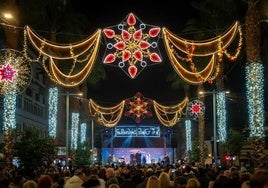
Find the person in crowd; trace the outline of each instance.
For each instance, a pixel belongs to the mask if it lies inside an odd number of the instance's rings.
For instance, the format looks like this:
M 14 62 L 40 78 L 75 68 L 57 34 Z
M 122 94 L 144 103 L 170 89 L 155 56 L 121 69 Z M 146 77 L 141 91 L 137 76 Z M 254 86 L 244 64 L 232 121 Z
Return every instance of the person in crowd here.
M 250 188 L 250 182 L 251 181 L 247 180 L 243 182 L 242 181 L 241 188 Z
M 155 175 L 151 176 L 148 178 L 148 180 L 146 186 L 146 188 L 161 188 L 160 182 L 159 178 Z
M 51 176 L 47 174 L 45 174 L 41 175 L 38 179 L 37 186 L 37 188 L 52 188 L 53 184 L 53 180 Z
M 268 170 L 262 169 L 256 169 L 251 178 L 250 179 L 250 188 L 267 188 L 268 186 Z
M 88 188 L 100 188 L 101 185 L 99 180 L 96 178 L 90 177 L 92 178 L 90 178 L 83 183 L 82 183 L 81 187 Z
M 25 178 L 21 175 L 15 175 L 15 176 L 9 185 L 9 188 L 21 188 L 23 185 L 25 181 Z
M 187 178 L 186 177 L 181 175 L 182 176 L 179 176 L 175 177 L 174 181 L 173 185 L 174 183 L 173 187 L 176 188 L 186 188 L 187 182 Z
M 234 167 L 232 167 L 229 169 L 230 173 L 230 187 L 241 187 L 240 174 L 238 168 Z
M 148 169 L 146 173 L 145 172 L 145 177 L 143 181 L 142 182 L 137 184 L 136 188 L 145 188 L 148 180 L 150 176 L 151 178 L 152 175 L 156 175 L 155 174 L 152 169 Z
M 108 188 L 119 188 L 121 187 L 117 184 L 110 184 Z
M 23 185 L 23 188 L 37 188 L 37 182 L 33 180 L 26 180 Z
M 93 166 L 90 170 L 90 173 L 88 178 L 90 179 L 91 178 L 95 178 L 99 180 L 100 184 L 100 188 L 105 188 L 105 184 L 106 184 L 105 180 L 99 177 L 99 172 L 98 168 L 94 167 Z
M 114 168 L 110 167 L 106 169 L 106 177 L 107 179 L 106 184 L 106 188 L 108 188 L 110 184 L 118 184 L 119 186 L 119 182 L 116 176 L 115 177 L 115 173 Z
M 186 188 L 200 188 L 200 183 L 197 178 L 193 177 L 195 178 L 189 178 L 187 181 Z
M 77 169 L 72 177 L 68 179 L 64 186 L 64 188 L 81 188 L 82 184 L 87 180 L 86 177 L 85 173 L 80 169 Z
M 220 174 L 219 175 L 215 181 L 214 180 L 213 188 L 228 188 L 230 184 L 230 170 L 221 170 Z
M 168 173 L 164 171 L 162 171 L 159 176 L 159 180 L 160 182 L 161 188 L 171 188 L 172 186 L 171 187 L 171 182 L 170 177 Z

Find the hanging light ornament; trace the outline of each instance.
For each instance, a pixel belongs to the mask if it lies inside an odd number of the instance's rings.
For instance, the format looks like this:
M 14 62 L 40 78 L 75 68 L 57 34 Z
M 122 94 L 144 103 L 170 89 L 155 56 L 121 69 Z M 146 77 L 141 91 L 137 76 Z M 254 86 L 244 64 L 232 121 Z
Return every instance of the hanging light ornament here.
M 195 119 L 203 115 L 204 115 L 205 110 L 205 106 L 203 102 L 199 100 L 192 100 L 194 101 L 190 101 L 187 107 L 188 114 Z
M 125 116 L 129 117 L 129 116 L 135 119 L 136 123 L 140 123 L 143 118 L 152 116 L 152 113 L 150 109 L 153 103 L 151 99 L 148 99 L 142 96 L 142 95 L 139 91 L 134 97 L 126 99 L 125 102 L 126 109 Z
M 129 76 L 133 79 L 147 66 L 157 64 L 162 62 L 158 48 L 158 40 L 161 29 L 160 27 L 147 25 L 143 23 L 132 13 L 130 13 L 125 20 L 116 26 L 108 28 L 103 29 L 103 33 L 105 34 L 107 42 L 106 43 L 106 51 L 104 57 L 103 63 L 109 65 L 115 65 L 119 67 Z

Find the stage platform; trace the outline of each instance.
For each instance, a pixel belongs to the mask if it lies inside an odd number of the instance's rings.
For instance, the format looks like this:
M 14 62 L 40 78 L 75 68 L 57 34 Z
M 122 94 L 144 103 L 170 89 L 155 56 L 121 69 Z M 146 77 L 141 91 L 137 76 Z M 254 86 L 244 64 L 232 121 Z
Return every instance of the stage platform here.
M 135 158 L 133 162 L 131 155 L 135 155 L 139 150 L 141 154 L 141 164 L 148 164 L 161 162 L 163 159 L 165 154 L 168 154 L 169 157 L 171 162 L 173 161 L 174 157 L 174 153 L 173 148 L 102 148 L 101 154 L 102 156 L 102 164 L 112 164 L 110 163 L 119 164 L 123 163 L 126 164 L 136 164 L 137 162 Z

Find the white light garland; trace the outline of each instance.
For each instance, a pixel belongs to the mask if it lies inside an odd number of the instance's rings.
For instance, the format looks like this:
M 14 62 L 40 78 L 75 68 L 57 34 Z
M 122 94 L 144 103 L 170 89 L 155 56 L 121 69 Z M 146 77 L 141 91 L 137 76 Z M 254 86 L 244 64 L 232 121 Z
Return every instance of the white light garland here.
M 15 87 L 13 90 L 9 90 L 9 92 L 5 94 L 4 101 L 4 109 L 3 118 L 4 120 L 3 122 L 4 128 L 5 133 L 9 128 L 14 129 L 16 128 L 16 120 L 15 116 L 16 108 L 16 97 L 17 93 Z
M 192 150 L 192 144 L 191 129 L 191 120 L 186 120 L 185 122 L 186 136 L 186 150 L 187 152 Z
M 79 113 L 72 113 L 72 122 L 71 137 L 71 148 L 73 149 L 77 149 L 78 133 L 79 117 Z
M 249 123 L 250 133 L 250 137 L 264 137 L 264 103 L 263 105 L 264 98 L 263 100 L 264 92 L 264 68 L 262 63 L 256 62 L 252 62 L 254 63 L 249 63 L 246 67 L 246 85 L 247 93 L 248 109 Z
M 216 105 L 217 113 L 216 112 L 217 119 L 216 117 L 217 121 L 218 139 L 221 142 L 225 142 L 226 140 L 227 135 L 226 130 L 226 92 L 217 92 L 216 95 Z
M 86 134 L 87 124 L 86 123 L 82 123 L 80 127 L 80 143 L 82 143 L 82 144 L 86 142 Z
M 48 118 L 48 132 L 51 137 L 55 138 L 57 133 L 57 123 L 58 105 L 58 94 L 59 96 L 58 88 L 56 87 L 49 89 L 49 97 L 48 101 L 49 105 Z

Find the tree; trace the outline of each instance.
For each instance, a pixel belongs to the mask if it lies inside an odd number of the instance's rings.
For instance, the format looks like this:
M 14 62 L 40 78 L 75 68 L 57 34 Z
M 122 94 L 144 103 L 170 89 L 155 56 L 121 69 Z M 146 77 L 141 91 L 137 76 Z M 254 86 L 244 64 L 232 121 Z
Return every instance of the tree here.
M 14 144 L 14 156 L 18 157 L 20 160 L 20 162 L 23 167 L 27 172 L 31 172 L 38 167 L 45 165 L 49 165 L 52 164 L 56 152 L 55 150 L 54 139 L 46 134 L 44 135 L 39 132 L 36 129 L 32 128 L 28 128 L 23 131 L 19 132 L 17 132 L 16 140 Z
M 227 160 L 226 162 L 225 156 L 236 156 L 238 159 L 239 162 L 239 158 L 242 148 L 245 144 L 247 140 L 245 135 L 238 131 L 231 128 L 228 133 L 227 139 L 225 143 L 220 143 L 219 146 L 219 152 L 221 156 L 221 161 L 223 166 L 226 165 L 227 165 Z
M 79 167 L 80 166 L 88 165 L 92 164 L 92 158 L 91 160 L 92 154 L 91 149 L 88 143 L 86 142 L 82 143 L 78 143 L 77 149 L 76 150 L 75 161 L 75 165 Z

